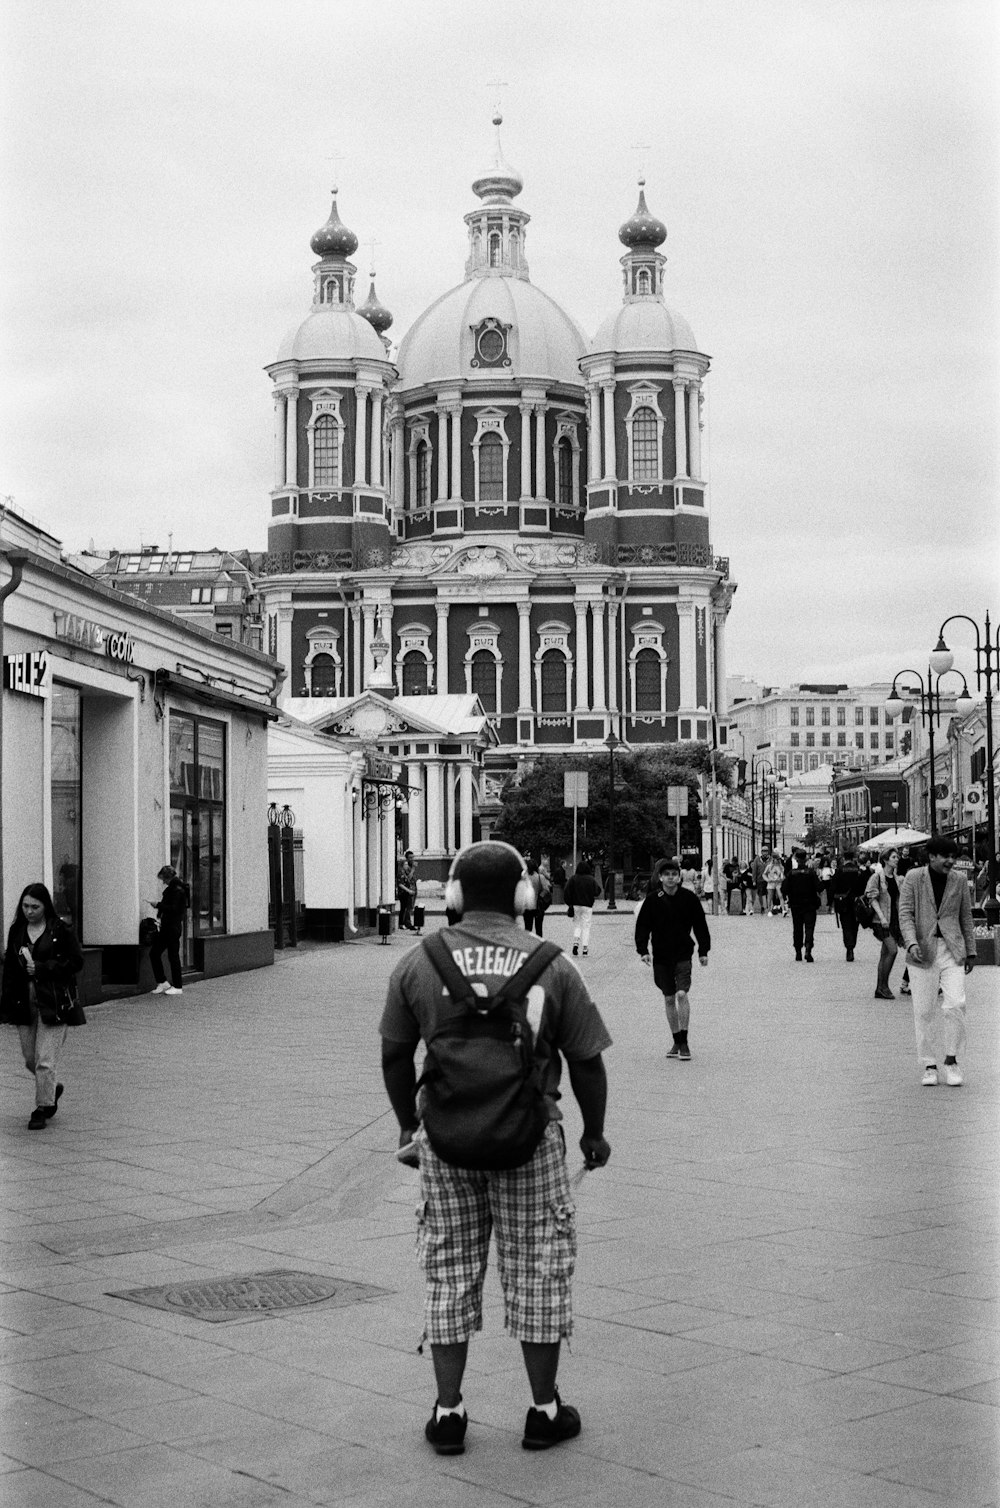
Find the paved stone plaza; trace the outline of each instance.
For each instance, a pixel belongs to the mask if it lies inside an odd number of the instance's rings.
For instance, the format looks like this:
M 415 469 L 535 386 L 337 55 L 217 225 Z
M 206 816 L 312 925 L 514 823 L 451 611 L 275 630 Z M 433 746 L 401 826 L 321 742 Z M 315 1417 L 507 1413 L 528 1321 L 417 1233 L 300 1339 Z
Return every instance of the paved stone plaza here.
M 908 1001 L 875 1002 L 872 938 L 846 967 L 832 918 L 820 918 L 815 967 L 793 963 L 787 921 L 719 918 L 710 969 L 695 972 L 690 1064 L 667 1062 L 662 1006 L 632 948 L 632 917 L 598 915 L 584 972 L 612 1030 L 609 1168 L 586 1176 L 578 1194 L 580 1235 L 575 1334 L 561 1371 L 562 1394 L 583 1412 L 582 1437 L 541 1457 L 519 1448 L 528 1395 L 518 1347 L 503 1334 L 498 1288 L 491 1276 L 485 1334 L 473 1344 L 465 1393 L 472 1421 L 464 1457 L 436 1458 L 422 1437 L 435 1392 L 429 1358 L 418 1355 L 422 1281 L 413 1261 L 416 1176 L 395 1162 L 396 1128 L 381 1087 L 376 1030 L 386 977 L 408 943 L 300 949 L 270 969 L 191 986 L 181 999 L 146 997 L 96 1009 L 65 1050 L 61 1112 L 43 1133 L 26 1131 L 32 1096 L 10 1029 L 2 1035 L 2 1200 L 5 1264 L 0 1285 L 3 1425 L 0 1499 L 16 1508 L 350 1504 L 357 1508 L 490 1508 L 525 1503 L 577 1508 L 720 1508 L 731 1503 L 829 1508 L 937 1508 L 1000 1504 L 1000 1316 L 996 1307 L 1000 1142 L 1000 970 L 972 975 L 965 1087 L 920 1088 Z M 364 1284 L 369 1297 L 214 1323 L 108 1294 L 282 1269 Z M 566 943 L 570 924 L 557 915 L 547 931 Z M 580 1128 L 570 1103 L 571 1147 Z

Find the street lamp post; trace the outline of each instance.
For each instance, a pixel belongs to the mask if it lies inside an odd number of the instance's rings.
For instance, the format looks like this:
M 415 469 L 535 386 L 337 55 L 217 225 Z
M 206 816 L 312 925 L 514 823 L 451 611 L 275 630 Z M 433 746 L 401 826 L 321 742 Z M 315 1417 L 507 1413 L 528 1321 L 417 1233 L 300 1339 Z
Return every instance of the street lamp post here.
M 767 836 L 767 827 L 765 806 L 767 785 L 767 778 L 763 772 L 768 771 L 773 780 L 775 776 L 774 767 L 768 759 L 754 756 L 751 762 L 752 782 L 751 819 L 751 858 L 755 852 L 754 801 L 757 771 L 761 770 L 761 843 L 765 843 Z
M 894 678 L 891 692 L 885 703 L 885 710 L 892 721 L 903 710 L 905 703 L 898 693 L 896 683 L 901 675 L 915 675 L 919 686 L 921 719 L 928 732 L 930 802 L 929 819 L 932 837 L 937 835 L 934 729 L 940 725 L 941 707 L 940 681 L 946 673 L 950 673 L 950 667 L 937 674 L 935 683 L 933 665 L 928 665 L 926 687 L 921 673 L 911 669 L 901 670 Z M 972 709 L 975 701 L 970 697 L 964 675 L 962 675 L 963 691 L 956 701 L 956 711 L 963 715 Z
M 621 742 L 612 731 L 604 741 L 609 753 L 609 866 L 607 911 L 617 911 L 615 895 L 615 770 L 614 757 L 616 749 L 620 747 Z
M 945 619 L 939 631 L 938 643 L 930 657 L 930 667 L 941 675 L 952 669 L 954 656 L 945 643 L 942 630 L 951 622 L 961 620 L 972 624 L 976 635 L 976 683 L 978 690 L 985 687 L 987 756 L 986 775 L 987 792 L 988 890 L 985 906 L 987 921 L 990 926 L 996 926 L 1000 920 L 1000 903 L 997 899 L 998 869 L 997 859 L 996 808 L 992 708 L 994 678 L 1000 684 L 1000 628 L 993 634 L 988 611 L 985 616 L 984 637 L 980 635 L 979 625 L 966 614 L 955 614 Z

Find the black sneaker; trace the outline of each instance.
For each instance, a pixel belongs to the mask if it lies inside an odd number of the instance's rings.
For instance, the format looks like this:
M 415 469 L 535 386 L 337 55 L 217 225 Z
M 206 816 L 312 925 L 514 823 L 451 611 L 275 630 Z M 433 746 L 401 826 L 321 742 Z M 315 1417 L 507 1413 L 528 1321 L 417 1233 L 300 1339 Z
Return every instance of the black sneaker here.
M 675 1059 L 681 1056 L 681 1051 L 678 1045 L 675 1043 L 666 1054 L 667 1059 Z
M 439 1455 L 457 1455 L 463 1453 L 465 1449 L 464 1440 L 469 1419 L 465 1412 L 461 1415 L 450 1413 L 438 1418 L 437 1404 L 432 1415 L 425 1428 L 425 1436 Z
M 45 1108 L 46 1117 L 50 1119 L 57 1113 L 58 1106 L 58 1102 L 64 1091 L 64 1085 L 57 1084 L 55 1095 L 55 1101 L 53 1105 Z
M 557 1407 L 556 1417 L 551 1420 L 543 1410 L 532 1407 L 527 1411 L 522 1447 L 527 1450 L 544 1450 L 577 1436 L 581 1430 L 581 1420 L 579 1412 L 575 1408 L 563 1404 L 556 1390 L 555 1399 Z
M 686 1044 L 680 1048 L 678 1054 L 681 1061 L 691 1061 L 691 1052 Z
M 36 1106 L 29 1119 L 28 1128 L 33 1130 L 42 1129 L 46 1127 L 49 1117 L 47 1107 L 40 1106 Z

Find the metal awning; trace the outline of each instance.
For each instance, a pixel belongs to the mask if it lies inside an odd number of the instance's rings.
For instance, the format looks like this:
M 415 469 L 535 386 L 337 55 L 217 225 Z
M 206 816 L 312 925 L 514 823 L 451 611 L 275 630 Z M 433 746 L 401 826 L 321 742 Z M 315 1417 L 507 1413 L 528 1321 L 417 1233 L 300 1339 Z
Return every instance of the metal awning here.
M 158 668 L 153 675 L 154 690 L 172 690 L 190 699 L 212 707 L 238 711 L 247 715 L 256 715 L 267 721 L 277 720 L 282 713 L 273 703 L 259 703 L 230 690 L 184 677 L 166 668 Z

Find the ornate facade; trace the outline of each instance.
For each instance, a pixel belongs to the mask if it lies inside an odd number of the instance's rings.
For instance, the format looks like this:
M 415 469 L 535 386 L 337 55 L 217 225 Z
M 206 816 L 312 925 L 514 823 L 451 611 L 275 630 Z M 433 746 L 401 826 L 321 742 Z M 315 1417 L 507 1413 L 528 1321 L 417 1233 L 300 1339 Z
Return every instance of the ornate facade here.
M 357 237 L 340 221 L 337 204 L 311 244 L 316 256 L 312 311 L 286 338 L 269 368 L 276 404 L 275 471 L 266 561 L 260 583 L 270 648 L 286 665 L 285 700 L 301 712 L 300 698 L 354 699 L 366 689 L 404 696 L 478 695 L 500 740 L 488 762 L 509 769 L 520 756 L 598 747 L 611 731 L 630 744 L 710 737 L 712 712 L 724 712 L 724 631 L 734 587 L 711 539 L 703 434 L 703 384 L 710 364 L 686 322 L 663 302 L 665 226 L 648 212 L 642 187 L 636 212 L 621 226 L 623 299 L 590 340 L 555 302 L 530 282 L 526 253 L 528 216 L 516 203 L 522 180 L 502 157 L 498 116 L 495 160 L 472 184 L 479 205 L 465 217 L 470 242 L 465 277 L 418 318 L 390 361 L 389 315 L 372 288 L 364 305 L 355 304 Z M 429 855 L 450 850 L 449 838 L 428 832 L 425 812 L 418 824 Z

